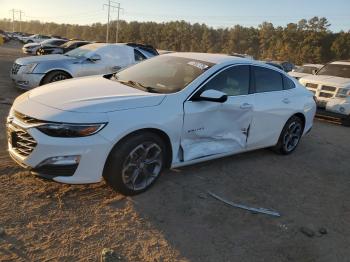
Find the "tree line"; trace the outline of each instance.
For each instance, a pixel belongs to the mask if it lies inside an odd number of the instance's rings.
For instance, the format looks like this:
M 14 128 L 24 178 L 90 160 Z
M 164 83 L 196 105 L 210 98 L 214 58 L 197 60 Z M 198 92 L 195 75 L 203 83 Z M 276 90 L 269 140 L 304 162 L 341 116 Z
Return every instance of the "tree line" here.
M 335 33 L 329 30 L 330 24 L 326 18 L 314 17 L 308 20 L 303 19 L 295 23 L 290 23 L 285 26 L 275 26 L 271 23 L 265 21 L 257 27 L 246 27 L 238 25 L 228 28 L 215 28 L 199 23 L 192 24 L 184 21 L 178 21 L 161 23 L 151 22 L 132 22 L 120 21 L 119 42 L 133 42 L 149 44 L 159 49 L 178 51 L 185 51 L 219 53 L 224 53 L 228 54 L 239 53 L 251 55 L 256 59 L 287 60 L 297 64 L 308 63 L 325 63 L 333 60 L 350 59 L 350 31 Z M 59 35 L 63 37 L 104 42 L 106 37 L 106 24 L 96 23 L 89 25 L 46 23 L 37 21 L 22 22 L 21 27 L 23 32 L 53 35 Z M 12 31 L 12 20 L 3 18 L 0 22 L 0 30 Z M 115 40 L 116 21 L 111 21 L 110 42 Z M 20 27 L 16 21 L 16 30 Z

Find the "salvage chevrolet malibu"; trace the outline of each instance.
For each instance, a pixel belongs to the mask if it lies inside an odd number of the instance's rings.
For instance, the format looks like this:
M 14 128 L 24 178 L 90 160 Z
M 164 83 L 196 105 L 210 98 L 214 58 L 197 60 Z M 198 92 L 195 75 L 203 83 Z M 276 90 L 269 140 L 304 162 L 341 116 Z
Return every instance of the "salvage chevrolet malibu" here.
M 316 107 L 312 93 L 298 83 L 281 70 L 253 60 L 223 55 L 191 53 L 173 53 L 158 56 L 127 68 L 114 74 L 87 77 L 48 84 L 23 94 L 15 100 L 7 120 L 8 141 L 9 153 L 16 162 L 42 176 L 59 182 L 77 184 L 98 182 L 103 178 L 116 190 L 126 195 L 133 195 L 144 191 L 152 186 L 165 168 L 178 167 L 251 150 L 268 147 L 273 147 L 275 151 L 287 155 L 294 151 L 302 137 L 312 128 Z

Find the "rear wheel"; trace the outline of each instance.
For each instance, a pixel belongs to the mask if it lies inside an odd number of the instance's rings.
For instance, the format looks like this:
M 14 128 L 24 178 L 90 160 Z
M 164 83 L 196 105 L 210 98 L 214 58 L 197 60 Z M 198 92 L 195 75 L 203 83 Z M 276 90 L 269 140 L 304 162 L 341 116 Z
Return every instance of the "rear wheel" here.
M 135 195 L 144 192 L 152 186 L 159 177 L 164 167 L 165 159 L 165 146 L 161 138 L 154 134 L 149 132 L 142 133 L 133 135 L 126 140 L 117 144 L 111 152 L 108 158 L 104 169 L 103 176 L 107 183 L 115 190 L 125 195 Z
M 36 55 L 40 56 L 38 55 L 44 55 L 44 50 L 41 48 L 40 48 L 36 51 Z
M 41 84 L 46 84 L 50 83 L 67 79 L 71 78 L 72 77 L 68 74 L 62 71 L 55 71 L 48 73 L 44 78 Z
M 277 145 L 272 149 L 278 153 L 286 155 L 292 153 L 297 147 L 299 143 L 303 133 L 304 128 L 303 125 L 304 125 L 302 120 L 298 117 L 297 116 L 293 116 L 288 120 L 283 129 L 280 136 Z

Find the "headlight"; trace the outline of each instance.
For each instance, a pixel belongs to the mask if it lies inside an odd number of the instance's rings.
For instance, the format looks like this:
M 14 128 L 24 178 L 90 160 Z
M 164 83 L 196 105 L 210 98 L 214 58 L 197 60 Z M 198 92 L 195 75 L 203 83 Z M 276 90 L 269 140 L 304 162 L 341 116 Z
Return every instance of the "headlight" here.
M 26 74 L 28 74 L 32 73 L 35 68 L 37 65 L 37 63 L 33 63 L 31 64 L 30 64 L 23 66 L 23 70 L 22 72 Z
M 76 124 L 56 123 L 49 123 L 35 127 L 39 130 L 45 134 L 49 136 L 56 137 L 70 137 L 68 138 L 77 137 L 81 137 L 90 136 L 97 133 L 98 132 L 103 129 L 106 125 L 106 123 L 94 124 Z
M 337 93 L 336 96 L 339 97 L 346 97 L 350 96 L 350 89 L 348 88 L 340 88 Z

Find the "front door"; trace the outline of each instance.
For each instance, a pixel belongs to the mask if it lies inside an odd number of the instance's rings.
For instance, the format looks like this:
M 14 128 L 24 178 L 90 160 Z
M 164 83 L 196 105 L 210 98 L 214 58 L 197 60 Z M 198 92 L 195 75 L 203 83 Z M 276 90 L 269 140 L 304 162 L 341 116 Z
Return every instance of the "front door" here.
M 209 80 L 204 85 L 198 92 L 206 90 L 215 90 L 220 91 L 229 95 L 227 101 L 222 103 L 218 102 L 195 100 L 187 100 L 184 104 L 184 121 L 181 141 L 181 145 L 183 152 L 183 161 L 187 161 L 207 156 L 225 153 L 237 153 L 245 150 L 246 148 L 250 125 L 252 120 L 253 102 L 253 95 L 249 95 L 250 85 L 250 67 L 247 65 L 238 65 L 225 69 L 214 76 Z

